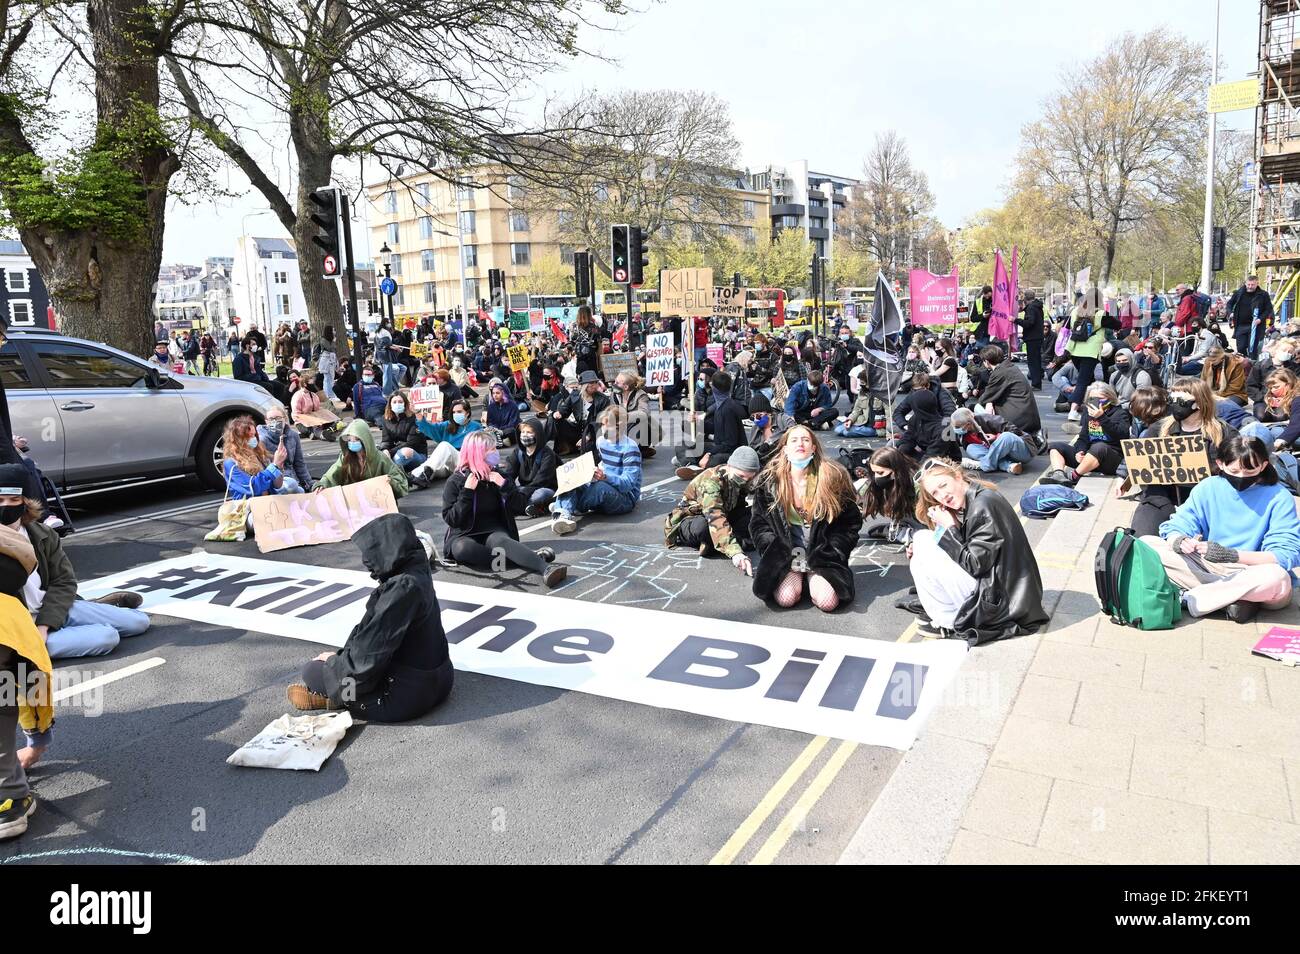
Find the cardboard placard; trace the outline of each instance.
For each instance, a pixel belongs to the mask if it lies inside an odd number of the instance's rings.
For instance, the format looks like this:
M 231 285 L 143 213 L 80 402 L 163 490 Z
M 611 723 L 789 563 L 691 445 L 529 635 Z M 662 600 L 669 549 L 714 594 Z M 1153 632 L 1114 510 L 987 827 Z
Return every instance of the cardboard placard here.
M 713 315 L 725 319 L 744 319 L 746 289 L 729 286 L 715 287 Z
M 714 291 L 712 269 L 708 268 L 669 269 L 661 272 L 661 315 L 665 317 L 711 317 L 714 307 Z
M 596 467 L 595 457 L 594 453 L 587 453 L 560 466 L 557 470 L 557 495 L 567 492 L 588 484 L 592 481 Z
M 356 484 L 328 488 L 318 493 L 264 496 L 252 498 L 250 503 L 256 542 L 263 553 L 299 546 L 341 542 L 349 539 L 358 529 L 382 514 L 398 512 L 391 485 L 387 477 L 379 476 Z
M 423 387 L 414 387 L 409 390 L 412 409 L 416 411 L 430 411 L 429 420 L 433 422 L 441 421 L 443 399 L 439 386 L 425 386 Z
M 660 386 L 671 387 L 674 382 L 675 350 L 672 333 L 657 333 L 648 335 L 646 349 L 646 387 Z
M 296 414 L 294 418 L 294 423 L 310 427 L 324 427 L 339 421 L 338 417 L 330 407 L 323 405 L 315 412 Z
M 1130 482 L 1136 486 L 1161 485 L 1192 485 L 1208 478 L 1211 474 L 1204 438 L 1200 435 L 1126 439 L 1121 442 Z
M 410 357 L 419 359 L 428 357 L 430 353 L 429 345 L 426 343 L 413 342 L 409 347 Z
M 636 356 L 629 353 L 612 353 L 603 356 L 601 361 L 606 381 L 612 383 L 619 373 L 627 372 L 633 374 L 638 374 L 638 368 Z
M 506 349 L 507 359 L 512 371 L 519 371 L 527 368 L 530 361 L 530 355 L 528 347 L 524 345 L 515 345 Z

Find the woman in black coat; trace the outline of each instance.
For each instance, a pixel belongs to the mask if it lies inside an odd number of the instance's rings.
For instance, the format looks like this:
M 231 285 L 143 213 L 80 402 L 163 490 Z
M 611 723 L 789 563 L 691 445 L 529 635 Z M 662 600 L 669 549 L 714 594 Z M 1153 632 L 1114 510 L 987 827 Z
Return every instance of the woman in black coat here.
M 404 390 L 397 390 L 389 397 L 381 423 L 381 431 L 379 449 L 387 454 L 408 473 L 427 460 L 428 442 L 424 434 L 419 431 L 416 418 L 411 407 L 408 393 Z
M 544 424 L 534 418 L 522 422 L 519 429 L 519 447 L 513 451 L 507 461 L 510 474 L 528 501 L 524 516 L 536 517 L 545 515 L 549 504 L 556 494 L 558 483 L 557 477 L 558 457 L 544 442 Z
M 955 462 L 933 459 L 921 468 L 916 516 L 928 528 L 914 533 L 909 555 L 918 597 L 916 605 L 907 607 L 923 615 L 922 628 L 932 634 L 962 638 L 972 645 L 1035 631 L 1049 619 L 1042 605 L 1043 589 L 1038 567 L 1021 523 L 1012 505 L 989 484 L 969 480 Z
M 549 547 L 534 551 L 521 543 L 515 517 L 525 512 L 529 499 L 512 479 L 499 472 L 500 456 L 492 436 L 482 430 L 469 433 L 462 443 L 458 466 L 445 483 L 442 517 L 446 525 L 445 552 L 451 559 L 478 569 L 500 573 L 507 563 L 539 575 L 548 589 L 559 585 L 567 576 L 567 566 L 554 562 L 556 553 Z
M 840 465 L 826 457 L 812 430 L 799 424 L 784 432 L 781 452 L 772 457 L 755 485 L 750 532 L 759 556 L 755 562 L 753 592 L 758 597 L 788 608 L 799 602 L 806 589 L 814 605 L 827 612 L 853 600 L 856 591 L 849 561 L 863 521 L 849 473 Z
M 346 708 L 359 717 L 376 722 L 400 722 L 418 718 L 442 702 L 451 691 L 454 673 L 431 577 L 429 560 L 409 518 L 400 514 L 384 514 L 361 528 L 351 538 L 361 552 L 362 562 L 379 584 L 369 597 L 362 620 L 353 629 L 341 651 L 324 653 L 304 665 L 301 682 L 288 687 L 289 702 L 300 709 Z

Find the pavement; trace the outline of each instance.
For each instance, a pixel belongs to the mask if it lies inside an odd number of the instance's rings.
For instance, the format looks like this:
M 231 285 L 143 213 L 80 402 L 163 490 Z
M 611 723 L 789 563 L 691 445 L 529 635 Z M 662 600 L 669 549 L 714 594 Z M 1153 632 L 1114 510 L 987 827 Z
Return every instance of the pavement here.
M 1151 802 L 1169 803 L 1174 822 L 1199 813 L 1210 844 L 1217 824 L 1246 834 L 1267 823 L 1282 836 L 1266 841 L 1295 858 L 1297 769 L 1294 672 L 1251 656 L 1240 631 L 1212 644 L 1213 620 L 1182 626 L 1168 634 L 1115 631 L 1098 617 L 1089 577 L 1094 536 L 1122 520 L 1099 478 L 1083 485 L 1100 506 L 1026 525 L 1056 611 L 1047 633 L 973 650 L 952 690 L 909 753 L 464 673 L 447 703 L 415 724 L 356 726 L 318 773 L 235 770 L 224 759 L 287 709 L 283 689 L 315 650 L 310 644 L 209 623 L 157 617 L 148 633 L 125 641 L 108 657 L 59 666 L 67 678 L 107 677 L 100 691 L 71 697 L 59 711 L 55 746 L 32 774 L 41 805 L 25 838 L 0 846 L 0 862 L 303 863 L 333 861 L 483 863 L 772 863 L 1017 861 L 1021 855 L 1104 861 L 1080 808 L 1090 796 L 1105 810 L 1106 839 L 1134 832 Z M 729 562 L 662 547 L 662 521 L 684 487 L 663 451 L 646 466 L 642 502 L 628 517 L 583 519 L 577 534 L 555 539 L 544 521 L 524 521 L 527 543 L 551 545 L 574 570 L 560 597 L 893 641 L 917 639 L 913 618 L 892 605 L 911 585 L 903 554 L 864 542 L 853 555 L 858 599 L 831 615 L 805 605 L 778 614 L 759 603 Z M 259 557 L 255 544 L 203 544 L 220 499 L 187 480 L 71 499 L 79 531 L 64 542 L 82 580 L 202 549 Z M 1220 765 L 1256 764 L 1257 800 L 1213 802 L 1196 787 Z M 403 498 L 400 509 L 440 541 L 441 487 Z M 358 568 L 347 543 L 287 550 L 279 558 L 313 565 Z M 501 578 L 441 569 L 434 580 L 537 590 L 522 574 Z M 1206 750 L 1180 789 L 1160 768 L 1191 745 Z M 992 478 L 1013 503 L 1044 469 L 1041 456 L 1021 475 Z M 1255 675 L 1256 693 L 1245 715 L 1223 698 L 1240 673 Z M 334 457 L 333 446 L 307 441 L 310 469 L 318 476 Z M 1267 705 L 1283 709 L 1244 737 L 1235 729 Z M 1170 848 L 1139 840 L 1133 859 Z M 1044 414 L 1056 434 L 1060 416 Z

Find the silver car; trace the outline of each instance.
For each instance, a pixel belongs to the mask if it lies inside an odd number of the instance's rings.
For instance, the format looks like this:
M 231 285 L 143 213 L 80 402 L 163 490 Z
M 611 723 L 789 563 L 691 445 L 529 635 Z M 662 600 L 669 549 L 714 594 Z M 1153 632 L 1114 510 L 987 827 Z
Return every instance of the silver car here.
M 139 358 L 103 344 L 44 331 L 30 332 L 14 330 L 0 352 L 0 379 L 6 389 L 13 436 L 26 437 L 31 455 L 45 476 L 62 488 L 194 473 L 211 489 L 224 488 L 220 467 L 223 425 L 232 417 L 247 413 L 260 423 L 278 403 L 268 390 L 248 382 L 169 373 Z

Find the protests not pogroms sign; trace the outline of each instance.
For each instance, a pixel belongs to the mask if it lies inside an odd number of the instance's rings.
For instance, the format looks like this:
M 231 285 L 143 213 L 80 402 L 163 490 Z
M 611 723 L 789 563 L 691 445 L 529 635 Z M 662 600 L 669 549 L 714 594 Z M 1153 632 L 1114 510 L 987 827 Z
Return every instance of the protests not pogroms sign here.
M 661 273 L 661 299 L 660 314 L 665 317 L 711 317 L 714 309 L 714 290 L 712 269 L 708 268 L 667 269 Z
M 654 333 L 647 336 L 646 355 L 646 387 L 658 386 L 671 387 L 674 381 L 676 351 L 674 346 L 672 333 Z
M 250 504 L 256 542 L 263 553 L 294 547 L 346 541 L 364 525 L 384 514 L 398 512 L 391 485 L 387 477 L 380 476 L 349 485 L 327 488 L 317 493 L 271 495 L 251 498 Z
M 434 586 L 455 669 L 694 714 L 903 749 L 912 744 L 930 712 L 941 703 L 952 713 L 961 685 L 955 683 L 968 647 L 961 639 L 903 643 L 796 629 L 787 621 L 765 625 L 449 582 L 440 573 Z M 139 593 L 146 613 L 280 636 L 340 648 L 362 616 L 376 583 L 364 572 L 199 551 L 82 583 L 78 596 L 89 600 L 121 589 Z
M 1162 485 L 1192 485 L 1210 477 L 1211 472 L 1204 439 L 1201 435 L 1188 435 L 1130 439 L 1122 440 L 1122 448 L 1130 482 L 1137 486 Z

